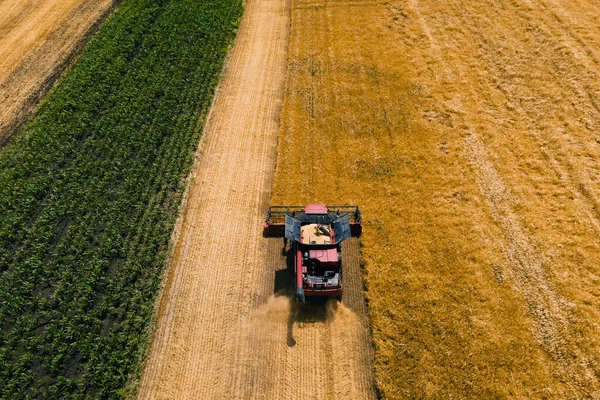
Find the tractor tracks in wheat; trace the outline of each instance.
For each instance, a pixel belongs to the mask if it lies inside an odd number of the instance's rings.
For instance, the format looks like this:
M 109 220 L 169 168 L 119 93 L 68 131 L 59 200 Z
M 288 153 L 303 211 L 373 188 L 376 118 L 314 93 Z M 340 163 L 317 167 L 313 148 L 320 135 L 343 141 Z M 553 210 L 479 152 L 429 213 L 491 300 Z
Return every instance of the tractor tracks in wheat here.
M 597 86 L 594 81 L 598 71 L 598 61 L 589 35 L 584 35 L 586 18 L 577 18 L 551 1 L 534 2 L 514 0 L 500 3 L 488 2 L 484 5 L 458 1 L 452 3 L 454 8 L 462 10 L 460 14 L 451 13 L 442 20 L 420 9 L 420 5 L 413 1 L 411 6 L 423 26 L 422 31 L 431 43 L 431 53 L 450 74 L 440 78 L 447 90 L 447 112 L 452 116 L 454 125 L 463 131 L 465 156 L 474 171 L 476 181 L 503 238 L 498 244 L 505 257 L 512 284 L 521 295 L 534 322 L 534 336 L 553 361 L 556 374 L 568 377 L 569 396 L 584 396 L 599 388 L 593 358 L 589 357 L 578 342 L 576 331 L 575 306 L 556 282 L 556 276 L 561 273 L 560 262 L 561 256 L 541 240 L 537 224 L 529 220 L 539 218 L 528 213 L 527 203 L 533 194 L 524 191 L 518 177 L 533 181 L 537 189 L 568 193 L 572 201 L 572 213 L 586 225 L 589 232 L 599 233 L 600 220 L 597 185 L 599 145 L 594 128 L 599 120 Z M 454 40 L 464 44 L 468 37 L 472 46 L 460 53 L 450 49 L 445 34 L 455 28 Z M 532 166 L 543 173 L 520 174 L 509 160 L 517 159 L 527 153 L 528 167 L 521 166 L 525 171 Z M 499 145 L 509 134 L 519 138 L 514 146 Z M 574 14 L 586 8 L 574 4 L 569 7 Z M 487 8 L 485 13 L 477 12 L 482 7 Z M 472 51 L 478 57 L 470 59 Z

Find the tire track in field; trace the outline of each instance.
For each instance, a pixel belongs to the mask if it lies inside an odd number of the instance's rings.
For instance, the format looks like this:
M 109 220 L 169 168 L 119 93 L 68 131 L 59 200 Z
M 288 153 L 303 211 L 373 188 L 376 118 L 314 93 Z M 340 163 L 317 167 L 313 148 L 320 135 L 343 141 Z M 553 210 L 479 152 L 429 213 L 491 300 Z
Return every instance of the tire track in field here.
M 509 262 L 512 281 L 517 289 L 523 296 L 536 325 L 535 337 L 539 341 L 558 364 L 563 373 L 569 377 L 569 383 L 575 393 L 584 393 L 580 388 L 597 385 L 597 381 L 590 367 L 590 360 L 576 348 L 571 347 L 567 340 L 569 327 L 568 309 L 569 305 L 565 299 L 558 295 L 545 271 L 544 258 L 520 221 L 519 217 L 510 206 L 511 196 L 497 170 L 489 160 L 484 144 L 474 132 L 465 139 L 465 151 L 476 171 L 477 181 L 494 217 L 500 224 L 506 239 L 504 251 Z
M 539 2 L 543 12 L 535 19 L 520 11 L 515 14 L 526 24 L 535 25 L 532 34 L 538 44 L 539 53 L 555 68 L 555 80 L 570 101 L 582 114 L 581 118 L 585 121 L 585 130 L 581 133 L 576 134 L 570 129 L 549 129 L 539 122 L 559 111 L 552 102 L 546 102 L 538 107 L 522 107 L 514 94 L 519 92 L 519 83 L 504 78 L 497 65 L 491 62 L 487 63 L 502 80 L 499 87 L 505 96 L 528 120 L 528 126 L 537 127 L 528 133 L 537 140 L 540 149 L 561 181 L 568 185 L 572 192 L 577 192 L 581 195 L 578 200 L 586 210 L 588 219 L 598 233 L 600 233 L 600 200 L 595 194 L 593 178 L 589 174 L 599 174 L 597 159 L 588 160 L 580 154 L 596 154 L 600 148 L 600 137 L 597 133 L 597 126 L 600 119 L 600 93 L 595 84 L 597 72 L 600 65 L 592 50 L 558 14 L 556 10 L 566 12 L 553 2 L 551 7 Z M 534 98 L 536 94 L 528 93 L 528 98 Z M 514 0 L 515 8 L 519 8 L 520 4 Z M 489 48 L 483 47 L 488 54 Z M 486 54 L 485 58 L 489 60 L 490 56 Z
M 594 192 L 590 171 L 597 174 L 598 168 L 595 160 L 589 162 L 579 154 L 596 154 L 598 147 L 598 140 L 594 133 L 596 122 L 600 116 L 596 102 L 596 95 L 589 90 L 594 86 L 587 78 L 596 74 L 592 71 L 599 65 L 582 40 L 578 39 L 569 27 L 565 25 L 555 12 L 538 2 L 545 12 L 537 14 L 535 18 L 521 10 L 525 7 L 519 0 L 513 0 L 514 14 L 520 21 L 522 26 L 530 26 L 531 35 L 538 44 L 537 48 L 538 56 L 548 60 L 555 68 L 555 82 L 561 87 L 562 91 L 570 95 L 570 100 L 588 119 L 586 133 L 577 135 L 572 133 L 570 129 L 548 129 L 547 123 L 542 122 L 550 115 L 557 114 L 555 104 L 538 93 L 528 91 L 523 72 L 515 79 L 514 70 L 525 69 L 521 66 L 514 66 L 515 60 L 502 60 L 498 62 L 498 54 L 494 54 L 494 45 L 486 38 L 486 34 L 478 29 L 468 18 L 463 18 L 463 25 L 474 37 L 478 38 L 484 69 L 498 80 L 497 87 L 513 110 L 526 119 L 528 128 L 527 135 L 535 139 L 539 149 L 558 179 L 574 193 L 578 192 L 581 196 L 576 199 L 581 209 L 585 211 L 585 219 L 600 234 L 600 201 Z M 523 104 L 524 99 L 528 102 Z
M 558 178 L 572 192 L 581 194 L 576 200 L 585 212 L 586 221 L 600 234 L 600 201 L 595 194 L 593 178 L 589 175 L 598 173 L 597 160 L 587 160 L 587 155 L 597 153 L 599 140 L 595 128 L 600 116 L 597 100 L 598 94 L 593 92 L 595 75 L 599 65 L 591 50 L 553 10 L 539 2 L 543 12 L 533 18 L 527 13 L 522 12 L 523 5 L 516 0 L 511 2 L 517 12 L 513 13 L 520 19 L 522 24 L 534 27 L 531 34 L 538 44 L 538 55 L 548 60 L 554 67 L 555 81 L 568 96 L 569 100 L 582 114 L 582 118 L 587 118 L 585 132 L 576 134 L 570 129 L 550 129 L 543 121 L 558 111 L 554 103 L 544 98 L 544 94 L 528 92 L 522 79 L 512 79 L 506 72 L 506 67 L 494 61 L 493 46 L 485 40 L 485 35 L 477 30 L 465 20 L 465 26 L 469 28 L 473 35 L 481 39 L 482 59 L 486 61 L 485 68 L 498 79 L 497 87 L 518 114 L 526 119 L 529 129 L 527 134 L 536 140 L 539 149 Z M 523 105 L 522 98 L 538 101 L 534 108 L 529 104 Z
M 464 139 L 464 151 L 474 170 L 479 188 L 504 236 L 504 242 L 501 246 L 508 262 L 513 285 L 523 296 L 535 324 L 535 336 L 555 362 L 556 372 L 566 377 L 572 394 L 578 397 L 599 385 L 594 372 L 593 362 L 573 343 L 570 316 L 572 305 L 558 294 L 546 270 L 547 259 L 521 221 L 521 216 L 512 208 L 517 201 L 505 185 L 503 178 L 494 165 L 483 141 L 471 126 L 475 125 L 469 112 L 479 108 L 468 101 L 479 98 L 475 88 L 469 88 L 464 92 L 465 96 L 455 95 L 456 117 L 461 127 L 471 133 Z M 484 30 L 487 22 L 485 15 L 474 17 L 463 3 L 455 1 L 454 8 L 463 10 L 454 23 L 464 28 L 478 45 L 481 63 L 477 65 L 480 76 L 494 76 L 496 89 L 500 91 L 511 110 L 523 120 L 528 128 L 527 135 L 533 139 L 550 167 L 566 188 L 582 195 L 576 200 L 582 213 L 598 233 L 598 202 L 592 190 L 588 172 L 596 168 L 591 162 L 583 169 L 574 167 L 573 160 L 580 163 L 581 148 L 585 154 L 595 154 L 597 147 L 589 132 L 573 134 L 569 130 L 549 133 L 544 120 L 555 111 L 555 104 L 545 98 L 546 94 L 529 87 L 528 74 L 536 74 L 535 67 L 530 72 L 525 68 L 526 60 L 514 56 L 507 58 L 493 36 Z M 536 45 L 537 58 L 549 61 L 553 65 L 554 85 L 574 104 L 579 105 L 592 120 L 597 120 L 597 109 L 593 100 L 595 95 L 588 90 L 594 86 L 586 83 L 588 75 L 584 69 L 597 69 L 597 64 L 580 40 L 576 40 L 570 31 L 561 24 L 561 20 L 544 8 L 534 16 L 523 11 L 524 5 L 515 0 L 502 4 L 488 4 L 489 15 L 500 15 L 508 6 L 514 10 L 512 23 L 525 28 Z M 470 74 L 459 65 L 446 59 L 434 33 L 416 1 L 411 1 L 411 7 L 417 14 L 425 35 L 431 42 L 431 51 L 447 69 L 456 66 L 450 73 L 451 90 L 458 88 L 455 82 Z M 505 47 L 517 49 L 516 44 L 499 42 Z M 582 68 L 574 59 L 583 60 Z
M 159 307 L 157 325 L 138 393 L 139 398 L 167 399 L 180 398 L 262 398 L 283 399 L 306 398 L 372 398 L 371 353 L 361 281 L 357 240 L 348 242 L 347 297 L 348 307 L 331 302 L 327 307 L 302 307 L 292 302 L 287 290 L 291 286 L 281 239 L 263 239 L 262 224 L 270 196 L 270 187 L 275 165 L 278 123 L 285 77 L 290 19 L 290 4 L 281 0 L 252 0 L 247 2 L 239 33 L 205 128 L 200 150 L 186 197 L 186 208 L 180 224 L 178 237 Z

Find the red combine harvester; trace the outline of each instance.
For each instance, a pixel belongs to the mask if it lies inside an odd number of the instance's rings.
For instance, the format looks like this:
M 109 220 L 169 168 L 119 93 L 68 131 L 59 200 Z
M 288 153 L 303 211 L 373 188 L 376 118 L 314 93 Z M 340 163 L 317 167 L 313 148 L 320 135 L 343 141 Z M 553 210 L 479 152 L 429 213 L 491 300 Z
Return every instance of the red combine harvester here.
M 342 281 L 342 261 L 341 242 L 352 236 L 360 236 L 362 229 L 361 213 L 358 206 L 326 206 L 322 204 L 310 204 L 305 207 L 297 206 L 273 206 L 268 209 L 266 221 L 264 225 L 264 235 L 271 237 L 283 237 L 290 240 L 294 257 L 294 268 L 296 280 L 296 300 L 305 303 L 305 296 L 334 296 L 341 298 L 343 288 Z

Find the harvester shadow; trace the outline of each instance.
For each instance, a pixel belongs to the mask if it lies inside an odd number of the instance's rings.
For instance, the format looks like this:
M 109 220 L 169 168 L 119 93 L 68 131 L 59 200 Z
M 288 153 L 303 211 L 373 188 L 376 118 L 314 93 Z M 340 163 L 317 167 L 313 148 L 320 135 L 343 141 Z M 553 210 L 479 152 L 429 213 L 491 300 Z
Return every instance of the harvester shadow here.
M 280 253 L 282 261 L 277 267 L 280 267 L 274 271 L 274 294 L 277 296 L 284 296 L 289 297 L 292 293 L 294 278 L 294 268 L 291 247 L 287 246 L 285 239 L 281 248 Z M 273 248 L 271 251 L 275 251 Z
M 288 347 L 294 347 L 297 343 L 294 337 L 293 332 L 294 324 L 300 324 L 323 323 L 327 321 L 337 306 L 337 301 L 331 300 L 332 304 L 328 306 L 328 301 L 324 298 L 308 298 L 306 304 L 295 301 L 294 282 L 295 284 L 294 268 L 292 251 L 285 241 L 281 250 L 282 257 L 285 261 L 285 267 L 274 271 L 274 294 L 277 296 L 283 296 L 287 297 L 290 305 L 287 323 L 287 343 Z

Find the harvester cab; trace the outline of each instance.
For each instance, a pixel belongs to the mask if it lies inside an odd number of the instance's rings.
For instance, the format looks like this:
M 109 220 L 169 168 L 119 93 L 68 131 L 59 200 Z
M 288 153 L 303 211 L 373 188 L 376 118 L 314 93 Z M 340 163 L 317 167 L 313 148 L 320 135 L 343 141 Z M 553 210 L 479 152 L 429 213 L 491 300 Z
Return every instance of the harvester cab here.
M 269 207 L 264 227 L 264 235 L 270 237 L 282 237 L 290 241 L 294 262 L 294 268 L 296 287 L 296 299 L 304 303 L 307 296 L 333 296 L 341 298 L 343 289 L 342 278 L 342 258 L 341 243 L 352 236 L 360 236 L 362 229 L 361 212 L 357 206 L 326 206 L 322 204 L 310 204 L 304 207 L 300 206 L 275 206 Z

